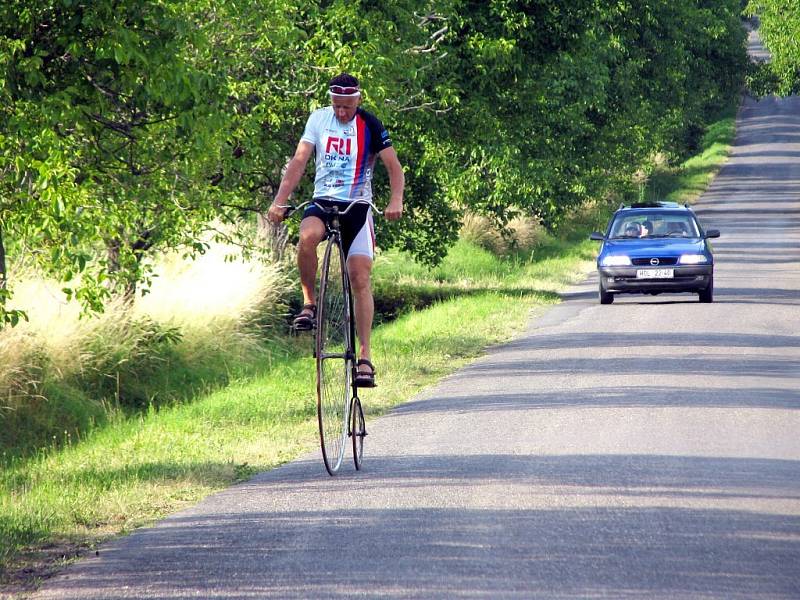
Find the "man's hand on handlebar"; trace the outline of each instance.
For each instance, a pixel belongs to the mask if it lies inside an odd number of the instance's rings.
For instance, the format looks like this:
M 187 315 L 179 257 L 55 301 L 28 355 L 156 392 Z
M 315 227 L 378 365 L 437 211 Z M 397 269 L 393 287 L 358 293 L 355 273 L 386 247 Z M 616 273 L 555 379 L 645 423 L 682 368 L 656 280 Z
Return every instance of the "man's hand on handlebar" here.
M 273 224 L 277 224 L 281 223 L 284 219 L 289 206 L 273 202 L 268 211 L 267 220 Z

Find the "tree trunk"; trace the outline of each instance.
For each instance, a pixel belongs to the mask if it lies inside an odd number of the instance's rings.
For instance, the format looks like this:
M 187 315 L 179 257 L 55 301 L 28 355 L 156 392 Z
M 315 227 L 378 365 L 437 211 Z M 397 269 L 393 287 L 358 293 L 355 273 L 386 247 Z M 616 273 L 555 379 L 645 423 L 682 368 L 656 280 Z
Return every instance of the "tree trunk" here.
M 121 268 L 120 255 L 121 254 L 122 242 L 119 238 L 106 240 L 106 250 L 108 258 L 108 271 L 111 276 L 111 280 L 115 281 L 114 275 L 120 272 Z M 130 281 L 130 278 L 126 277 L 124 282 L 124 286 L 121 292 L 121 296 L 127 304 L 133 301 L 136 289 L 136 281 Z M 121 289 L 116 286 L 113 293 L 118 294 Z
M 0 227 L 0 289 L 6 289 L 7 285 L 7 277 L 6 254 L 4 244 L 3 233 L 2 229 Z
M 120 253 L 121 243 L 119 239 L 106 240 L 106 248 L 108 259 L 108 271 L 112 274 L 118 272 L 120 269 Z

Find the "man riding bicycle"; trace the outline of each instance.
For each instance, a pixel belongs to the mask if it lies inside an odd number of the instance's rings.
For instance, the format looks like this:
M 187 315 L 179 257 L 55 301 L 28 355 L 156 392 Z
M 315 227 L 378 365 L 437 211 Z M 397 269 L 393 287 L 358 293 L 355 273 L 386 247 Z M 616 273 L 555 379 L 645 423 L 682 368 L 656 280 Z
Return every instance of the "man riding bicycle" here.
M 355 200 L 372 200 L 371 182 L 376 159 L 380 157 L 389 175 L 391 197 L 383 215 L 390 220 L 400 219 L 403 209 L 404 173 L 387 131 L 374 115 L 360 108 L 361 94 L 358 80 L 350 74 L 342 73 L 329 81 L 330 106 L 316 110 L 310 116 L 293 158 L 289 162 L 268 214 L 270 222 L 279 223 L 285 218 L 288 199 L 304 174 L 310 155 L 315 152 L 315 187 L 313 195 L 315 202 L 327 206 L 337 204 L 344 208 Z M 358 370 L 355 382 L 358 387 L 375 387 L 375 369 L 371 361 L 370 338 L 374 312 L 371 279 L 375 240 L 371 207 L 359 203 L 340 219 L 348 272 L 355 300 L 354 314 L 359 342 Z M 304 211 L 300 227 L 297 259 L 304 304 L 293 322 L 297 330 L 308 330 L 312 328 L 316 315 L 315 285 L 317 270 L 317 246 L 325 237 L 325 214 L 316 204 L 310 204 Z

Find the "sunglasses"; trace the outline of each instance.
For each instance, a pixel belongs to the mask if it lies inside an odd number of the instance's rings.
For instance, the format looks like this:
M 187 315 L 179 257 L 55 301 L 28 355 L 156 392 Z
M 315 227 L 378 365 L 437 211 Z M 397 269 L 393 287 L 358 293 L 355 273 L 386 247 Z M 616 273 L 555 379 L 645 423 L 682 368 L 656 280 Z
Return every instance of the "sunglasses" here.
M 331 85 L 329 88 L 330 93 L 337 95 L 356 95 L 360 94 L 360 90 L 358 86 L 349 86 Z

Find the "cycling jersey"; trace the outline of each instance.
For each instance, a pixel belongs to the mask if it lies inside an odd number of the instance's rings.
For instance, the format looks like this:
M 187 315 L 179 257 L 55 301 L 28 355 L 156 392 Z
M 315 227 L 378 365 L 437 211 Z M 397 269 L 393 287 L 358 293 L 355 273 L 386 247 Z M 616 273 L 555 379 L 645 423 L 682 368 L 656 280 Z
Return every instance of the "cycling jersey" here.
M 301 140 L 313 144 L 315 148 L 315 164 L 316 168 L 314 198 L 330 198 L 342 201 L 349 201 L 357 199 L 372 200 L 371 182 L 377 154 L 392 145 L 389 135 L 378 118 L 359 107 L 353 120 L 345 124 L 341 124 L 336 117 L 332 106 L 315 110 L 309 117 Z

